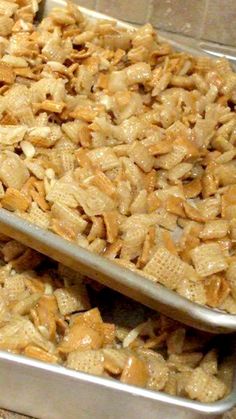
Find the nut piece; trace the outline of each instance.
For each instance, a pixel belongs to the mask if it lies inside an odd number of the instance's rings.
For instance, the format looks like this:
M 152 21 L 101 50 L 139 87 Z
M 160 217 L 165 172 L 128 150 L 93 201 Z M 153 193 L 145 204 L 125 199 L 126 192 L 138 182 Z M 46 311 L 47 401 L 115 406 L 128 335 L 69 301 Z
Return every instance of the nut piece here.
M 145 386 L 147 382 L 148 378 L 148 372 L 145 362 L 134 356 L 130 356 L 127 361 L 121 376 L 121 382 L 128 384 L 141 386 Z

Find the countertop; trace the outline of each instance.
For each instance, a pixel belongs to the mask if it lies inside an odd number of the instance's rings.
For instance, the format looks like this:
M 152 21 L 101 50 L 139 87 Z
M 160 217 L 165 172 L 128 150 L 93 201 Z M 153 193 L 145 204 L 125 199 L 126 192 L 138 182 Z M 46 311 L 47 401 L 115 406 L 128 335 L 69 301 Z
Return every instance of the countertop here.
M 0 419 L 29 419 L 29 417 L 27 416 L 20 415 L 16 413 L 7 411 L 0 409 Z
M 19 415 L 19 414 L 7 411 L 0 409 L 0 419 L 31 419 L 27 416 Z M 218 418 L 221 419 L 236 419 L 236 407 L 234 410 L 230 412 L 225 414 L 222 418 Z M 35 418 L 30 418 L 33 419 Z

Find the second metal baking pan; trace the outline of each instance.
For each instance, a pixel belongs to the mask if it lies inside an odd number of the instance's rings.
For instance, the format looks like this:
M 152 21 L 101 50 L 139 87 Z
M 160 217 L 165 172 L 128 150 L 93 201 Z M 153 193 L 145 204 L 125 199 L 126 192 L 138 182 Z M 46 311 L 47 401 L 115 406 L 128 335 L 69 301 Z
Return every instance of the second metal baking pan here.
M 139 387 L 127 385 L 110 378 L 104 378 L 79 372 L 56 365 L 48 364 L 19 355 L 15 355 L 0 351 L 0 405 L 8 409 L 14 409 L 19 412 L 42 419 L 161 419 L 203 419 L 207 417 L 218 419 L 220 415 L 232 408 L 236 401 L 236 369 L 234 375 L 231 393 L 225 398 L 213 403 L 202 403 L 190 400 L 183 397 L 175 397 L 162 392 L 148 390 Z M 98 307 L 104 320 L 122 326 L 134 327 L 154 314 L 148 309 L 108 289 L 96 293 L 90 289 L 90 296 L 94 306 Z M 218 336 L 214 337 L 212 342 L 218 349 L 220 362 L 225 361 L 235 366 L 235 337 L 228 335 L 222 341 Z
M 162 392 L 148 390 L 139 387 L 127 385 L 111 378 L 105 378 L 86 374 L 57 365 L 48 364 L 22 356 L 0 351 L 0 407 L 12 410 L 41 419 L 173 419 L 203 419 L 209 417 L 213 419 L 220 419 L 220 415 L 232 408 L 236 401 L 236 372 L 235 368 L 231 393 L 223 399 L 213 403 L 202 403 L 181 397 L 171 396 Z M 102 316 L 103 320 L 121 326 L 131 328 L 152 317 L 153 313 L 147 308 L 125 298 L 119 294 L 107 289 L 97 292 L 90 288 L 89 293 L 92 305 L 98 307 Z M 219 351 L 219 361 L 235 366 L 235 337 L 228 335 L 223 338 L 214 335 L 212 342 Z
M 150 307 L 191 326 L 214 333 L 228 333 L 236 330 L 236 315 L 230 315 L 222 311 L 201 306 L 186 299 L 157 283 L 157 284 L 115 264 L 102 257 L 92 253 L 52 233 L 35 226 L 23 220 L 6 210 L 0 209 L 0 231 L 5 234 L 18 240 L 40 252 L 48 255 L 64 264 L 76 269 L 109 287 L 112 279 L 112 288 Z M 45 0 L 42 17 L 47 14 L 52 7 L 66 5 L 62 0 Z M 101 14 L 81 7 L 82 12 L 91 19 L 112 19 L 107 16 Z M 202 51 L 189 47 L 184 47 L 175 42 L 173 47 L 191 54 L 202 54 Z M 118 25 L 128 28 L 133 28 L 126 23 L 118 22 Z
M 126 417 L 130 419 L 203 419 L 207 417 L 219 419 L 219 415 L 229 410 L 234 406 L 236 399 L 236 376 L 234 380 L 233 389 L 228 397 L 220 401 L 210 404 L 191 401 L 186 399 L 123 384 L 119 382 L 82 373 L 56 366 L 45 364 L 39 361 L 28 359 L 21 356 L 0 352 L 0 404 L 2 408 L 9 409 L 41 419 L 120 419 Z

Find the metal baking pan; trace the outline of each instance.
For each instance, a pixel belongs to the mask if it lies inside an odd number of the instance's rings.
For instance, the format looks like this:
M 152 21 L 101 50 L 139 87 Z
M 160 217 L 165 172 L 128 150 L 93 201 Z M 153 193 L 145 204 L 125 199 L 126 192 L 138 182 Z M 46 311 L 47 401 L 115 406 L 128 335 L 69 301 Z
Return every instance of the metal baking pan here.
M 124 417 L 131 419 L 170 419 L 174 417 L 178 419 L 199 419 L 209 417 L 216 419 L 234 406 L 236 399 L 236 373 L 234 376 L 232 392 L 223 400 L 209 404 L 201 403 L 120 383 L 111 379 L 101 378 L 67 369 L 63 367 L 47 364 L 21 356 L 0 351 L 0 407 L 42 419 L 120 419 Z M 121 268 L 101 257 L 91 253 L 49 232 L 32 225 L 10 213 L 0 209 L 0 231 L 44 253 L 50 252 L 52 257 L 68 265 L 109 286 L 109 278 L 115 278 L 117 291 L 127 294 L 134 299 L 138 299 L 137 294 L 140 284 L 145 282 L 145 293 L 142 302 L 147 305 L 179 320 L 202 329 L 217 332 L 228 332 L 236 330 L 236 316 L 232 316 L 196 305 L 159 285 L 151 282 L 131 272 Z M 108 18 L 103 15 L 82 8 L 83 13 L 93 18 Z M 46 3 L 45 14 L 54 6 L 64 5 L 63 1 L 52 1 Z M 195 50 L 190 50 L 190 54 L 199 53 Z M 182 48 L 175 44 L 178 49 Z
M 23 220 L 6 210 L 0 208 L 0 231 L 13 238 L 42 253 L 47 255 L 76 270 L 80 270 L 84 274 L 130 297 L 135 300 L 181 322 L 199 329 L 214 333 L 227 333 L 236 331 L 236 315 L 231 315 L 216 309 L 211 309 L 192 302 L 184 298 L 172 291 L 157 283 L 153 283 L 149 280 L 121 267 L 98 255 L 92 253 L 50 232 L 46 231 Z M 37 17 L 40 21 L 53 7 L 61 7 L 65 6 L 65 1 L 61 0 L 44 0 Z M 191 46 L 183 46 L 175 41 L 170 41 L 174 48 L 188 53 L 194 55 L 203 55 L 202 50 Z M 81 7 L 81 11 L 88 17 L 93 20 L 102 19 L 113 19 L 106 15 Z M 117 21 L 119 26 L 127 28 L 135 28 L 124 22 Z
M 202 419 L 207 417 L 219 419 L 221 414 L 233 407 L 236 401 L 236 368 L 235 368 L 231 393 L 226 398 L 214 403 L 208 404 L 194 401 L 181 397 L 174 397 L 161 392 L 148 390 L 138 387 L 127 385 L 113 379 L 99 377 L 79 372 L 56 365 L 48 364 L 21 356 L 0 351 L 0 407 L 13 410 L 41 419 L 160 419 Z M 98 292 L 88 288 L 89 294 L 93 305 L 98 307 L 104 320 L 132 328 L 151 317 L 154 313 L 149 309 L 108 289 Z M 236 342 L 233 336 L 229 335 L 220 340 L 219 336 L 214 337 L 215 344 L 219 350 L 219 358 L 230 362 L 235 365 Z
M 132 419 L 203 419 L 209 417 L 216 419 L 222 414 L 232 408 L 236 401 L 236 377 L 234 377 L 234 389 L 228 397 L 220 401 L 209 404 L 192 401 L 186 399 L 123 384 L 111 379 L 102 378 L 66 369 L 62 367 L 47 364 L 20 356 L 0 352 L 0 406 L 3 408 L 17 411 L 17 412 L 42 419 L 119 419 L 123 418 Z

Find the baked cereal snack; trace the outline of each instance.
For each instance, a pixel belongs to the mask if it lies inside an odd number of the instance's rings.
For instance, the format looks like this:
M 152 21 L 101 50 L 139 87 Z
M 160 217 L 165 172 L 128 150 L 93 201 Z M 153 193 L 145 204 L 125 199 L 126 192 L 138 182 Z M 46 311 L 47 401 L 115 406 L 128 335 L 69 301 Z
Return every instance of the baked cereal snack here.
M 134 31 L 120 28 L 112 21 L 90 21 L 70 1 L 65 8 L 56 8 L 38 25 L 34 24 L 34 16 L 38 8 L 37 0 L 8 1 L 0 0 L 0 205 L 34 223 L 130 269 L 177 292 L 195 302 L 236 314 L 236 262 L 235 251 L 236 229 L 236 114 L 236 76 L 226 59 L 198 58 L 174 51 L 167 43 L 161 42 L 150 23 Z
M 66 267 L 49 260 L 45 260 L 45 257 L 2 235 L 0 245 L 0 349 L 34 358 L 38 360 L 59 365 L 79 371 L 119 380 L 124 383 L 142 387 L 204 402 L 213 402 L 226 396 L 231 390 L 233 368 L 229 360 L 222 355 L 222 349 L 217 341 L 211 335 L 188 328 L 172 320 L 149 311 L 145 313 L 146 308 L 114 293 L 110 299 L 104 292 L 113 292 L 106 289 L 101 290 L 99 285 Z

